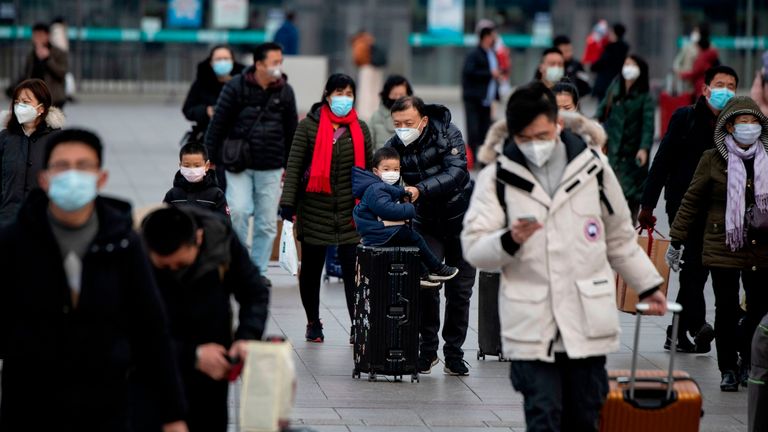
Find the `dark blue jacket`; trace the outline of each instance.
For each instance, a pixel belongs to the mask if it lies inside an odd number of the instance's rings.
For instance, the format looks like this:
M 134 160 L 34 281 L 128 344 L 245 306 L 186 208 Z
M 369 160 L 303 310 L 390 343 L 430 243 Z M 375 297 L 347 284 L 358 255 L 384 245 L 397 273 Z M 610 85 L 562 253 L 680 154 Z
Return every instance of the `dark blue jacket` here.
M 354 166 L 352 173 L 352 185 L 354 196 L 361 200 L 354 209 L 353 215 L 357 230 L 361 237 L 364 245 L 369 246 L 380 246 L 384 244 L 400 229 L 401 225 L 387 226 L 381 221 L 403 221 L 413 219 L 416 215 L 415 207 L 410 203 L 401 203 L 400 200 L 407 194 L 402 186 L 388 185 L 373 173 Z

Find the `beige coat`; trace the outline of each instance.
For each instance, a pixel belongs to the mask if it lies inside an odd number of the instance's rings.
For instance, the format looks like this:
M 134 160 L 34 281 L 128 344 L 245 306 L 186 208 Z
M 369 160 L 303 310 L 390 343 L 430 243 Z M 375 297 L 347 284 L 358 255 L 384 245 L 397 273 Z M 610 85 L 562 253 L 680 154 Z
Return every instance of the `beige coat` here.
M 663 280 L 637 242 L 628 207 L 616 177 L 603 156 L 596 157 L 582 142 L 579 147 L 568 146 L 571 157 L 558 188 L 552 198 L 547 194 L 530 171 L 522 164 L 502 155 L 497 158 L 517 186 L 505 186 L 508 220 L 513 221 L 525 216 L 533 216 L 544 225 L 511 256 L 502 248 L 501 237 L 508 229 L 496 191 L 496 166 L 492 165 L 482 170 L 478 176 L 461 237 L 465 259 L 474 266 L 484 269 L 501 269 L 502 275 L 499 303 L 504 356 L 516 360 L 531 360 L 554 361 L 553 344 L 559 332 L 564 349 L 572 359 L 603 355 L 618 349 L 620 328 L 615 302 L 615 270 L 632 286 L 643 292 L 660 285 Z M 602 169 L 604 190 L 613 212 L 609 212 L 600 200 L 597 175 Z

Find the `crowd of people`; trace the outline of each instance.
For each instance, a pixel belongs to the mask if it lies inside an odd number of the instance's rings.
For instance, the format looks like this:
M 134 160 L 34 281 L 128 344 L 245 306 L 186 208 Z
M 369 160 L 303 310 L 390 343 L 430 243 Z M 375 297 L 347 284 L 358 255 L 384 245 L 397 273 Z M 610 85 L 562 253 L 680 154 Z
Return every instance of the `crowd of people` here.
M 99 195 L 107 182 L 101 138 L 86 130 L 64 128 L 63 95 L 57 87 L 66 65 L 49 41 L 47 29 L 36 27 L 27 78 L 13 88 L 11 105 L 0 136 L 0 257 L 4 278 L 0 293 L 0 357 L 3 361 L 0 430 L 22 430 L 33 417 L 40 429 L 70 431 L 226 431 L 228 378 L 235 365 L 245 360 L 247 341 L 261 339 L 267 318 L 271 282 L 266 275 L 279 218 L 294 222 L 302 256 L 298 287 L 306 316 L 306 341 L 321 344 L 325 339 L 320 308 L 321 277 L 329 248 L 337 250 L 349 317 L 354 322 L 355 246 L 417 246 L 422 255 L 418 373 L 429 374 L 439 361 L 442 296 L 446 302 L 442 325 L 444 374 L 468 375 L 463 349 L 477 268 L 501 272 L 499 306 L 504 357 L 511 360 L 511 383 L 523 396 L 528 430 L 595 430 L 607 390 L 606 355 L 619 347 L 619 321 L 615 304 L 615 273 L 629 283 L 655 315 L 667 311 L 661 276 L 636 240 L 636 225 L 652 230 L 656 222 L 653 211 L 664 188 L 671 243 L 665 258 L 681 278 L 677 300 L 684 308 L 675 347 L 669 326 L 664 349 L 706 354 L 715 342 L 723 392 L 765 386 L 765 368 L 750 368 L 751 362 L 766 356 L 759 324 L 768 311 L 768 299 L 758 286 L 768 266 L 768 118 L 765 111 L 768 69 L 756 77 L 751 98 L 734 96 L 740 79 L 732 68 L 720 64 L 703 26 L 676 67 L 680 78 L 689 81 L 695 99 L 675 112 L 651 162 L 656 104 L 650 90 L 648 64 L 624 42 L 624 25 L 599 22 L 589 36 L 582 62 L 575 60 L 570 37 L 558 36 L 544 53 L 530 83 L 520 85 L 509 97 L 500 120 L 491 120 L 507 75 L 493 26 L 480 26 L 478 46 L 469 52 L 462 67 L 462 97 L 467 118 L 466 141 L 446 107 L 421 100 L 406 77 L 393 74 L 382 83 L 379 108 L 368 119 L 357 115 L 357 81 L 343 73 L 331 74 L 312 109 L 300 121 L 293 90 L 283 69 L 283 47 L 273 42 L 256 46 L 252 66 L 239 65 L 230 47 L 215 46 L 201 63 L 182 110 L 195 125 L 182 143 L 176 176 L 163 201 L 168 204 L 134 223 L 129 203 Z M 714 327 L 705 321 L 704 285 L 711 275 L 716 301 Z M 581 114 L 580 101 L 587 96 L 599 101 L 595 119 Z M 36 415 L 42 388 L 52 414 Z M 231 296 L 239 305 L 238 325 L 233 331 Z M 467 164 L 471 153 L 484 168 L 474 173 Z M 746 312 L 739 303 L 740 282 L 746 293 Z

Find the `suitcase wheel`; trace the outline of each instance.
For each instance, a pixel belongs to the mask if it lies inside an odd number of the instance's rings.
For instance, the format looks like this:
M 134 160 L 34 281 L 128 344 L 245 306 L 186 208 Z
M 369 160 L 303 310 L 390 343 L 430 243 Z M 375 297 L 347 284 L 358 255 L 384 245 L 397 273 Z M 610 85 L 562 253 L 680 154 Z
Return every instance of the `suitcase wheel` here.
M 328 283 L 330 282 L 330 278 L 327 274 L 323 276 L 323 281 L 324 283 Z
M 419 383 L 420 381 L 419 377 L 417 373 L 415 373 L 411 375 L 411 383 L 415 383 L 413 382 Z
M 478 350 L 477 355 L 477 360 L 485 360 L 485 354 Z
M 358 370 L 354 370 L 352 375 L 353 379 L 360 379 L 361 375 L 361 374 Z
M 374 372 L 370 372 L 368 375 L 368 381 L 376 381 L 377 379 L 377 374 Z
M 397 375 L 395 376 L 394 377 L 394 381 L 397 382 L 402 382 L 402 376 Z

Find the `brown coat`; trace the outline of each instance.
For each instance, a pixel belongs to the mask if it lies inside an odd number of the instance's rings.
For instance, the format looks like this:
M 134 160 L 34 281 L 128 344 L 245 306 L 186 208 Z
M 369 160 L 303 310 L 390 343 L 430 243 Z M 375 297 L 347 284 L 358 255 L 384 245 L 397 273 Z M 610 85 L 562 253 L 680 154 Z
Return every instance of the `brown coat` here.
M 50 46 L 50 55 L 45 61 L 45 70 L 42 77 L 32 77 L 36 56 L 34 49 L 29 53 L 26 61 L 23 79 L 36 78 L 43 79 L 48 87 L 52 97 L 52 104 L 56 106 L 62 106 L 66 99 L 65 77 L 68 71 L 68 54 L 55 46 Z

